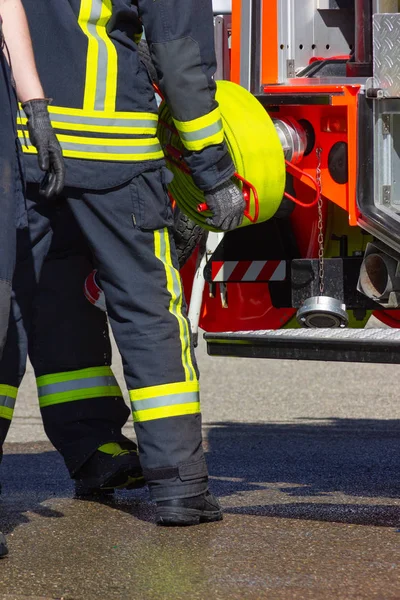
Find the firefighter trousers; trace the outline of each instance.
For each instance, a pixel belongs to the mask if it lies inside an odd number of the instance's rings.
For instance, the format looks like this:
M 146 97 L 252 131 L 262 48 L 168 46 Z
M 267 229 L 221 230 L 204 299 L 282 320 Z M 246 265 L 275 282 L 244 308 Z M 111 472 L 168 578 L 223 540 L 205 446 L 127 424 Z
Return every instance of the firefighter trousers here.
M 23 184 L 21 149 L 17 140 L 16 125 L 17 104 L 15 92 L 11 83 L 11 74 L 4 53 L 0 50 L 0 212 L 1 216 L 0 239 L 0 358 L 2 354 L 6 339 L 9 318 L 12 288 L 12 281 L 16 258 L 16 238 L 17 226 L 24 226 L 26 222 L 26 213 Z M 13 399 L 0 399 L 0 442 L 2 437 L 1 430 L 1 422 L 8 422 L 12 413 Z M 2 444 L 0 444 L 0 462 L 2 457 Z
M 0 449 L 3 444 L 10 425 L 19 386 L 25 372 L 28 353 L 36 375 L 40 408 L 46 434 L 62 455 L 72 476 L 100 445 L 110 442 L 129 442 L 120 432 L 130 413 L 123 399 L 121 391 L 111 371 L 111 351 L 106 315 L 89 303 L 83 293 L 84 280 L 93 268 L 92 255 L 66 202 L 58 202 L 53 199 L 44 202 L 38 194 L 38 186 L 28 185 L 27 190 L 28 227 L 19 227 L 17 234 L 17 262 L 13 279 L 11 310 L 7 338 L 0 366 Z
M 0 358 L 5 341 L 10 307 L 11 291 L 11 283 L 15 264 L 16 246 L 16 228 L 18 223 L 26 219 L 21 166 L 21 151 L 17 140 L 16 127 L 16 119 L 17 107 L 15 93 L 11 83 L 11 76 L 9 67 L 2 51 L 0 51 L 0 210 L 1 216 L 0 239 Z
M 92 250 L 95 263 L 105 295 L 109 321 L 123 361 L 125 381 L 129 392 L 141 463 L 153 500 L 159 500 L 195 496 L 207 490 L 208 484 L 207 470 L 202 446 L 198 375 L 172 234 L 173 216 L 166 185 L 171 173 L 164 167 L 146 171 L 119 187 L 103 191 L 67 189 L 68 202 Z

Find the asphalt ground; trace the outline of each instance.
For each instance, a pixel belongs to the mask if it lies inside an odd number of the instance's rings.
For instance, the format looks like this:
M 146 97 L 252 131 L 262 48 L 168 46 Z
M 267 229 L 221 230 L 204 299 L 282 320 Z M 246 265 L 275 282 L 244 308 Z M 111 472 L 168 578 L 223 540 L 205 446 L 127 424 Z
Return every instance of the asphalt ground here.
M 72 486 L 60 457 L 47 442 L 41 425 L 32 373 L 28 373 L 21 390 L 0 473 L 3 489 L 0 505 L 0 528 L 6 533 L 11 555 L 0 562 L 0 600 L 79 599 L 133 600 L 340 599 L 400 599 L 400 447 L 400 426 L 398 402 L 399 366 L 209 358 L 202 344 L 198 351 L 201 372 L 204 430 L 212 489 L 220 498 L 225 512 L 223 522 L 188 528 L 160 528 L 154 525 L 154 509 L 145 490 L 118 493 L 113 500 L 102 503 L 74 500 Z M 126 431 L 133 436 L 131 424 Z

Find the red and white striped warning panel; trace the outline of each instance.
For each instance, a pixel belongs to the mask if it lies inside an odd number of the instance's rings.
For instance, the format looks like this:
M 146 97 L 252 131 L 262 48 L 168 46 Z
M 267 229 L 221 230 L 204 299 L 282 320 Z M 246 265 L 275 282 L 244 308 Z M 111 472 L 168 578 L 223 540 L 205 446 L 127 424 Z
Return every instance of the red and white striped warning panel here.
M 250 282 L 273 281 L 284 281 L 286 278 L 286 261 L 266 260 L 268 261 L 212 261 L 211 268 L 212 282 Z

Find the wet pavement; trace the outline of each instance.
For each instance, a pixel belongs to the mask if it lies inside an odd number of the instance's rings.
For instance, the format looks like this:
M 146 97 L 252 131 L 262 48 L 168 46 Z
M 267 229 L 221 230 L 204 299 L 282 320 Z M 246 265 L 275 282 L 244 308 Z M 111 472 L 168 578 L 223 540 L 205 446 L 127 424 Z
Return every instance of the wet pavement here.
M 165 529 L 154 526 L 154 509 L 145 490 L 119 493 L 113 499 L 100 503 L 73 499 L 73 489 L 59 455 L 49 446 L 41 429 L 32 380 L 26 380 L 0 472 L 4 488 L 0 505 L 0 524 L 8 539 L 10 556 L 0 562 L 0 600 L 82 599 L 139 600 L 330 599 L 400 599 L 400 424 L 396 388 L 398 368 L 392 366 L 253 361 L 234 359 L 210 359 L 201 347 L 199 355 L 203 378 L 204 429 L 212 489 L 220 497 L 225 513 L 223 522 L 189 528 Z

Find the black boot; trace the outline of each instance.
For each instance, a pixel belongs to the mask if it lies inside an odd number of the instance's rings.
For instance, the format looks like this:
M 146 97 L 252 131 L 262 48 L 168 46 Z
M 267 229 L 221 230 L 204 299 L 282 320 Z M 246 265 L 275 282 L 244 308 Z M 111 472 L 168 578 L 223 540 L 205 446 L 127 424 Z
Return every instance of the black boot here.
M 115 442 L 102 445 L 98 449 L 83 465 L 74 476 L 75 482 L 75 492 L 78 497 L 86 496 L 101 495 L 113 493 L 115 489 L 131 489 L 143 487 L 145 483 L 139 460 L 137 448 L 133 443 L 127 448 L 120 444 Z
M 5 557 L 8 553 L 8 549 L 7 547 L 6 540 L 3 534 L 0 531 L 0 558 L 1 558 Z
M 222 520 L 223 517 L 220 505 L 214 495 L 207 491 L 203 494 L 194 497 L 161 501 L 157 501 L 156 516 L 156 523 L 160 525 L 171 526 L 186 526 Z

